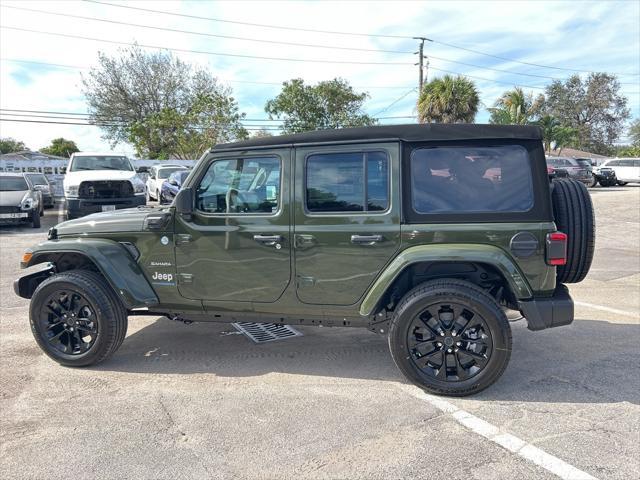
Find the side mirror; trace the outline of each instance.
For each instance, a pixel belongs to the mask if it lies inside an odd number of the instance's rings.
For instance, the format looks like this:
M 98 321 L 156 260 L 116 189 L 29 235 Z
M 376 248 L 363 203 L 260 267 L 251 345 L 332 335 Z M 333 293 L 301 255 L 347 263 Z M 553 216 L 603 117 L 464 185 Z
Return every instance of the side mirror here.
M 169 182 L 171 185 L 175 186 L 179 186 L 178 181 L 174 179 L 170 179 Z
M 141 166 L 136 169 L 136 173 L 149 173 L 149 168 L 145 166 Z
M 190 187 L 183 189 L 179 191 L 174 201 L 175 208 L 177 213 L 184 217 L 188 219 L 190 218 L 193 212 L 193 189 Z

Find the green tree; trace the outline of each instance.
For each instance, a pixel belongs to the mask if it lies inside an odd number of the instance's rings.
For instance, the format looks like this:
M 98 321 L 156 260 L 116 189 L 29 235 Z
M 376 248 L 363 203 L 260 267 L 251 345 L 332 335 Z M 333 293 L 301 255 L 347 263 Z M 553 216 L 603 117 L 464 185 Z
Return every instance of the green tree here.
M 479 96 L 478 91 L 473 82 L 461 76 L 454 77 L 449 75 L 435 79 L 423 86 L 422 92 L 418 100 L 418 115 L 420 123 L 473 123 L 478 110 Z
M 603 154 L 607 154 L 612 150 L 613 145 L 624 129 L 624 125 L 630 114 L 627 104 L 627 98 L 619 93 L 620 85 L 615 76 L 604 73 L 592 73 L 583 81 L 579 75 L 573 75 L 565 81 L 555 80 L 546 89 L 546 112 L 559 120 L 561 124 L 576 130 L 576 137 L 572 144 L 581 149 Z
M 272 137 L 273 135 L 270 131 L 265 128 L 260 128 L 252 133 L 250 136 L 252 138 L 257 138 Z
M 268 101 L 265 106 L 265 110 L 271 119 L 277 118 L 283 120 L 282 133 L 295 133 L 318 129 L 339 128 L 374 125 L 377 121 L 363 112 L 363 104 L 370 96 L 366 93 L 356 93 L 346 80 L 338 78 L 328 81 L 320 82 L 316 85 L 305 85 L 303 80 L 299 78 L 284 82 L 281 92 L 274 98 Z
M 615 156 L 620 157 L 640 157 L 640 145 L 627 145 L 625 146 L 620 146 L 615 149 Z
M 65 139 L 61 137 L 52 140 L 50 146 L 44 147 L 39 150 L 41 152 L 46 154 L 69 158 L 73 153 L 80 151 L 75 142 L 71 140 Z
M 504 92 L 502 96 L 495 102 L 494 107 L 488 109 L 491 115 L 490 119 L 490 123 L 495 124 L 528 124 L 535 120 L 541 113 L 545 100 L 543 94 L 536 97 L 531 93 L 527 94 L 519 87 L 515 87 L 514 89 Z
M 0 138 L 0 152 L 1 154 L 17 152 L 27 150 L 26 146 L 25 146 L 24 142 L 15 140 L 14 138 L 8 137 Z
M 631 122 L 628 132 L 632 145 L 636 147 L 640 147 L 640 117 Z
M 120 142 L 130 142 L 135 148 L 138 156 L 156 159 L 169 158 L 197 158 L 206 149 L 218 143 L 246 138 L 247 134 L 241 122 L 245 115 L 239 112 L 236 100 L 232 97 L 230 89 L 222 85 L 205 69 L 191 66 L 166 52 L 148 53 L 136 46 L 123 50 L 113 57 L 100 52 L 97 65 L 82 79 L 91 122 L 100 126 L 104 133 L 103 137 L 114 146 Z
M 550 115 L 545 115 L 536 122 L 541 127 L 544 147 L 547 154 L 551 153 L 552 148 L 556 149 L 561 153 L 562 149 L 574 143 L 577 135 L 577 130 L 571 127 L 563 126 L 558 119 Z

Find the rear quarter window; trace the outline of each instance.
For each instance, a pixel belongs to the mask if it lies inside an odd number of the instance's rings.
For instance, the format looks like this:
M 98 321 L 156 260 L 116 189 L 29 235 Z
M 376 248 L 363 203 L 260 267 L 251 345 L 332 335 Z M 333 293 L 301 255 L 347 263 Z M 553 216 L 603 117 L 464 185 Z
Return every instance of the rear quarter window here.
M 413 210 L 419 214 L 451 214 L 509 212 L 526 212 L 533 208 L 534 202 L 533 186 L 529 153 L 525 148 L 519 145 L 503 145 L 499 146 L 478 147 L 456 146 L 448 147 L 418 148 L 412 151 L 410 159 L 411 177 L 411 200 Z

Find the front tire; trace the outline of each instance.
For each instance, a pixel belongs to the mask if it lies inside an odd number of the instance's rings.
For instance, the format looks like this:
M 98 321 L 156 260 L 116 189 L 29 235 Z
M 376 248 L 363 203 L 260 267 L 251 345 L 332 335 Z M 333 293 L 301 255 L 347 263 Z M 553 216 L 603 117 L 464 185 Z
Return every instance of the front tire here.
M 127 328 L 127 312 L 110 287 L 99 273 L 83 270 L 76 270 L 61 273 L 51 276 L 39 285 L 32 296 L 30 307 L 30 321 L 32 332 L 36 341 L 45 354 L 62 365 L 72 367 L 83 367 L 96 364 L 111 356 L 119 347 L 125 337 Z
M 598 181 L 595 175 L 592 175 L 592 177 L 591 181 L 587 186 L 591 188 L 595 188 L 598 184 Z
M 391 322 L 388 341 L 392 357 L 398 368 L 411 382 L 433 394 L 453 396 L 466 396 L 479 392 L 493 384 L 503 373 L 509 362 L 512 345 L 511 330 L 506 315 L 494 298 L 472 283 L 454 279 L 425 282 L 407 293 L 398 306 Z
M 617 181 L 617 183 L 619 186 L 623 186 L 627 185 L 628 182 L 621 181 Z
M 32 228 L 40 228 L 41 226 L 41 216 L 39 211 L 33 211 L 32 214 Z

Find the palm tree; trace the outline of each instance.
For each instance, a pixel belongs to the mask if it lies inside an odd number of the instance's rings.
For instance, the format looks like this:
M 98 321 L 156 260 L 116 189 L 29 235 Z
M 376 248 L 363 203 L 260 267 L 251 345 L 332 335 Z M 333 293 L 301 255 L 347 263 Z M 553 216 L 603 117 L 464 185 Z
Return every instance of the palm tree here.
M 550 154 L 552 144 L 554 144 L 554 148 L 558 150 L 558 154 L 561 154 L 563 148 L 576 142 L 577 130 L 573 128 L 562 125 L 558 119 L 550 115 L 545 115 L 536 122 L 540 126 L 542 130 L 544 148 L 547 153 Z
M 420 123 L 473 123 L 478 110 L 479 100 L 478 92 L 473 82 L 461 76 L 454 77 L 449 75 L 435 79 L 423 86 L 422 92 L 418 100 L 418 115 Z
M 521 88 L 516 87 L 512 90 L 508 90 L 495 102 L 494 107 L 488 109 L 491 113 L 490 123 L 497 124 L 527 124 L 531 122 L 533 118 L 539 114 L 542 108 L 544 101 L 544 95 L 539 95 L 535 100 L 532 93 L 526 94 Z

